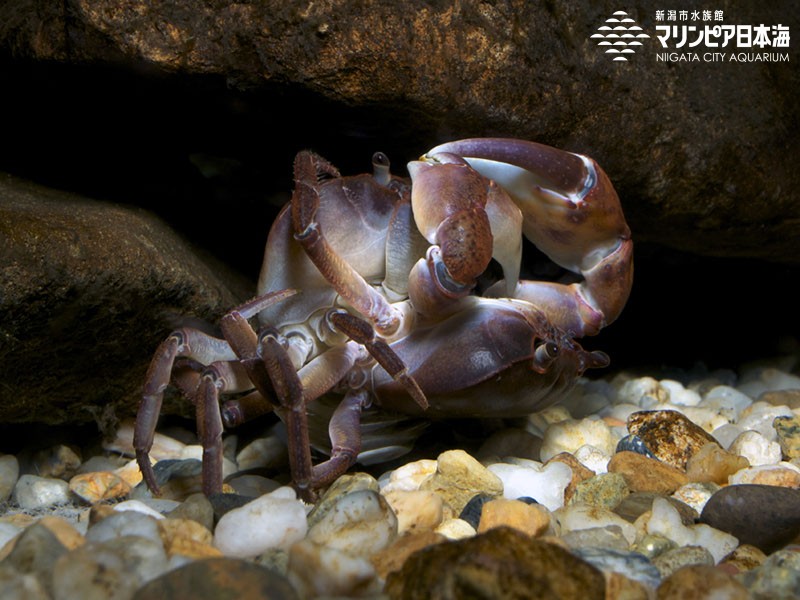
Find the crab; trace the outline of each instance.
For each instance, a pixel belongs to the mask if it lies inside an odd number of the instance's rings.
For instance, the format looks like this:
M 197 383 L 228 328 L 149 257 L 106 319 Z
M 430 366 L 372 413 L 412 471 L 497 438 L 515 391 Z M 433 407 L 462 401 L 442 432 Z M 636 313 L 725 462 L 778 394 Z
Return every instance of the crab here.
M 411 181 L 391 175 L 386 155 L 373 155 L 373 173 L 342 177 L 333 165 L 310 151 L 299 152 L 294 163 L 295 191 L 270 229 L 256 297 L 227 313 L 221 321 L 222 338 L 189 327 L 175 330 L 159 346 L 148 370 L 135 428 L 134 449 L 145 482 L 155 494 L 159 489 L 149 455 L 165 389 L 172 382 L 195 403 L 199 436 L 203 447 L 203 490 L 208 495 L 222 490 L 222 431 L 273 410 L 286 425 L 292 481 L 301 497 L 308 499 L 356 463 L 361 449 L 360 414 L 374 405 L 389 413 L 429 419 L 523 416 L 556 402 L 586 369 L 607 366 L 608 358 L 603 352 L 583 350 L 576 338 L 595 334 L 618 317 L 630 293 L 633 272 L 632 243 L 618 198 L 605 172 L 590 158 L 527 141 L 497 138 L 464 140 L 442 144 L 408 165 Z M 519 280 L 523 234 L 557 264 L 577 275 L 577 282 L 569 284 Z M 329 392 L 341 397 L 329 418 L 330 457 L 318 465 L 312 465 L 308 405 Z M 494 258 L 504 277 L 480 293 L 476 285 Z

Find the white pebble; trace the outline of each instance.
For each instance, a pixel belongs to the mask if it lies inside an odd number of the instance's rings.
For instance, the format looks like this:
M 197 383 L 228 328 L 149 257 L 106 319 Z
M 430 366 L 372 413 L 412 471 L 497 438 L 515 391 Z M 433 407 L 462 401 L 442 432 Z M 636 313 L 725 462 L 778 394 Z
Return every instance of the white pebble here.
M 690 407 L 697 406 L 703 398 L 695 390 L 687 389 L 679 382 L 674 380 L 662 380 L 660 383 L 661 387 L 667 390 L 669 394 L 669 403 Z
M 158 520 L 165 518 L 164 515 L 150 507 L 140 500 L 127 500 L 114 505 L 113 510 L 118 512 L 133 511 L 150 516 Z
M 214 531 L 214 545 L 226 555 L 244 558 L 256 556 L 269 549 L 276 548 L 287 550 L 294 543 L 304 538 L 307 531 L 306 511 L 303 502 L 296 499 L 294 491 L 290 488 L 284 487 L 263 496 L 227 513 L 221 517 Z
M 591 445 L 609 455 L 614 453 L 617 442 L 609 427 L 604 421 L 597 419 L 583 419 L 581 420 L 568 420 L 550 425 L 545 432 L 540 453 L 541 459 L 545 461 L 562 452 L 572 453 L 582 446 Z
M 672 497 L 690 506 L 700 514 L 708 500 L 713 494 L 716 486 L 705 483 L 690 482 L 677 489 L 672 495 Z
M 87 541 L 104 542 L 124 536 L 130 536 L 134 535 L 144 537 L 161 543 L 161 534 L 156 519 L 150 516 L 134 511 L 121 511 L 110 515 L 90 527 L 86 534 Z
M 629 416 L 634 413 L 639 412 L 642 408 L 637 405 L 626 403 L 621 403 L 610 406 L 607 410 L 605 410 L 601 413 L 603 417 L 607 417 L 614 418 L 626 423 Z
M 620 528 L 623 535 L 629 544 L 634 544 L 636 537 L 636 530 L 635 526 L 610 510 L 582 503 L 577 503 L 562 508 L 556 511 L 554 515 L 560 525 L 562 534 L 569 532 L 595 528 L 605 528 L 611 526 L 616 526 Z
M 20 477 L 15 485 L 12 497 L 13 501 L 23 509 L 30 510 L 70 503 L 69 491 L 69 484 L 65 481 L 58 479 L 44 478 L 33 475 L 27 474 Z
M 705 524 L 700 524 L 688 526 L 683 525 L 680 515 L 677 510 L 670 502 L 663 498 L 654 498 L 650 518 L 647 523 L 647 533 L 663 535 L 681 546 L 697 545 L 703 546 L 711 552 L 716 564 L 738 546 L 738 541 L 734 536 L 715 529 Z
M 703 407 L 687 407 L 682 411 L 686 417 L 694 423 L 709 433 L 720 427 L 729 423 L 728 419 L 714 410 Z
M 705 396 L 699 406 L 709 408 L 718 412 L 730 422 L 734 423 L 738 420 L 740 413 L 752 403 L 752 399 L 735 388 L 725 385 L 718 385 L 711 389 Z
M 308 540 L 346 553 L 352 556 L 367 558 L 389 546 L 398 535 L 398 521 L 387 501 L 379 494 L 371 490 L 359 490 L 342 496 L 327 513 L 308 530 Z
M 476 535 L 476 531 L 471 524 L 464 520 L 459 518 L 452 518 L 446 520 L 437 527 L 434 531 L 442 535 L 451 540 L 464 539 Z
M 794 416 L 794 413 L 786 406 L 775 406 L 765 402 L 756 402 L 742 412 L 742 416 L 737 424 L 744 429 L 751 429 L 759 432 L 766 438 L 771 441 L 777 440 L 777 433 L 773 425 L 774 417 L 783 416 Z
M 381 492 L 386 493 L 397 490 L 410 491 L 419 490 L 422 482 L 436 472 L 437 468 L 437 461 L 432 459 L 424 459 L 408 463 L 390 472 L 387 479 L 385 475 L 380 478 L 379 483 L 381 487 Z
M 504 498 L 515 499 L 521 497 L 531 497 L 550 510 L 556 510 L 564 505 L 564 492 L 572 479 L 572 471 L 569 465 L 555 461 L 537 470 L 531 466 L 521 466 L 517 464 L 496 463 L 487 468 L 500 478 L 503 483 Z
M 178 459 L 185 445 L 181 442 L 160 433 L 155 433 L 153 441 L 153 445 L 149 453 L 151 457 L 156 460 L 171 459 Z M 118 429 L 114 439 L 103 444 L 104 449 L 111 452 L 116 452 L 130 456 L 135 456 L 135 451 L 133 445 L 134 422 L 130 421 L 126 421 Z
M 777 441 L 770 441 L 759 432 L 752 430 L 747 430 L 738 435 L 730 445 L 728 449 L 731 453 L 744 457 L 749 461 L 751 466 L 768 465 L 773 465 L 781 461 L 782 454 L 780 446 Z
M 630 380 L 622 384 L 617 393 L 617 403 L 630 403 L 641 407 L 642 398 L 651 398 L 658 402 L 666 402 L 669 397 L 669 392 L 660 385 L 658 381 L 651 377 L 642 377 Z
M 17 458 L 13 455 L 2 455 L 0 458 L 0 503 L 5 502 L 10 496 L 17 482 L 19 475 L 19 466 Z
M 0 549 L 10 540 L 18 535 L 23 529 L 11 523 L 5 522 L 0 522 Z
M 730 450 L 730 448 L 735 439 L 744 431 L 739 425 L 728 423 L 719 427 L 711 432 L 713 437 L 719 442 L 720 446 L 727 450 Z
M 354 556 L 337 549 L 316 544 L 307 539 L 295 544 L 290 548 L 287 576 L 303 598 L 332 597 L 354 597 L 371 596 L 380 593 L 380 584 L 375 570 L 369 558 Z
M 730 485 L 741 484 L 750 484 L 763 482 L 764 478 L 770 478 L 774 480 L 785 480 L 790 477 L 793 484 L 800 479 L 795 473 L 800 474 L 800 467 L 790 462 L 782 461 L 775 464 L 755 466 L 742 469 L 729 476 L 728 481 Z
M 575 451 L 574 456 L 579 462 L 589 469 L 593 471 L 598 475 L 607 472 L 607 466 L 610 459 L 610 455 L 595 447 L 587 444 L 579 448 Z

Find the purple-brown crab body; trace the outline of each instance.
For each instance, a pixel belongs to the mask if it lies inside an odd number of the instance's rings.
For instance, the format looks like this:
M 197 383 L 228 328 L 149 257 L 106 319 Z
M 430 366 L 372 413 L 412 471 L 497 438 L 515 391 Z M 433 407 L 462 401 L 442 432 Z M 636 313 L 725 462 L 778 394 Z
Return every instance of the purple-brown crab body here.
M 632 281 L 632 245 L 618 199 L 607 177 L 593 160 L 538 144 L 516 140 L 488 139 L 445 143 L 409 165 L 411 182 L 390 176 L 387 158 L 378 152 L 373 158 L 374 174 L 343 177 L 325 159 L 304 151 L 295 160 L 295 190 L 290 204 L 281 211 L 270 232 L 256 298 L 231 311 L 221 322 L 223 338 L 214 338 L 192 329 L 177 330 L 159 347 L 147 375 L 134 443 L 141 470 L 151 490 L 158 488 L 148 455 L 164 389 L 171 380 L 198 404 L 198 431 L 204 446 L 204 491 L 221 490 L 221 430 L 273 409 L 287 425 L 291 473 L 300 493 L 307 497 L 353 465 L 362 449 L 361 414 L 371 405 L 409 418 L 506 417 L 526 415 L 556 401 L 586 369 L 608 364 L 604 353 L 584 351 L 574 338 L 594 334 L 618 317 L 627 299 Z M 580 281 L 569 284 L 519 280 L 523 233 L 559 265 L 578 274 Z M 308 410 L 330 392 L 342 398 L 327 419 L 331 459 L 313 466 L 309 447 L 322 445 L 309 436 Z M 480 296 L 476 291 L 477 280 L 495 259 L 504 277 Z M 379 431 L 370 430 L 369 451 L 381 457 Z M 237 394 L 219 409 L 221 396 Z

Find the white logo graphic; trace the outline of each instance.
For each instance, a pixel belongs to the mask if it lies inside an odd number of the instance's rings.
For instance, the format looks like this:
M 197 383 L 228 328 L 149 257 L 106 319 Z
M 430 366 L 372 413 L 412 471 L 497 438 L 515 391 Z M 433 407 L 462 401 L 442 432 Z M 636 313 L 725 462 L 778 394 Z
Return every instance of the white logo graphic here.
M 644 33 L 642 28 L 624 11 L 615 11 L 613 16 L 607 19 L 604 24 L 598 28 L 597 32 L 590 37 L 596 39 L 599 46 L 608 47 L 604 52 L 612 57 L 614 61 L 628 61 L 627 55 L 633 55 L 637 48 L 642 46 L 641 39 L 649 38 L 650 36 Z

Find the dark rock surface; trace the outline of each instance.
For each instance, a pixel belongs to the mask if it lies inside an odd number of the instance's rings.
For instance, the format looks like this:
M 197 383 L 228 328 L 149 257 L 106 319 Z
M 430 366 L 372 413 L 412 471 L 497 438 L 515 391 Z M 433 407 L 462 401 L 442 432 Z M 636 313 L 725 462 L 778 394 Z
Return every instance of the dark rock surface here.
M 230 286 L 237 287 L 234 277 L 226 281 L 220 268 L 212 268 L 156 217 L 140 209 L 125 208 L 47 189 L 4 175 L 0 177 L 0 355 L 4 376 L 0 391 L 0 422 L 40 422 L 51 423 L 96 421 L 103 427 L 113 426 L 116 418 L 135 413 L 146 369 L 157 343 L 186 316 L 212 322 L 238 301 Z
M 800 250 L 798 231 L 800 175 L 793 162 L 800 149 L 790 127 L 798 114 L 798 72 L 790 62 L 676 64 L 654 60 L 660 46 L 655 36 L 657 2 L 640 2 L 632 13 L 651 36 L 635 60 L 622 64 L 609 62 L 590 36 L 618 6 L 612 3 L 577 3 L 560 0 L 540 5 L 511 0 L 493 5 L 471 0 L 455 4 L 409 0 L 400 3 L 356 4 L 335 0 L 300 5 L 277 2 L 197 5 L 187 0 L 146 5 L 126 0 L 44 0 L 8 3 L 0 14 L 0 49 L 19 59 L 157 69 L 175 78 L 183 74 L 222 76 L 227 85 L 238 89 L 294 90 L 346 107 L 359 107 L 358 118 L 371 134 L 404 147 L 404 160 L 440 141 L 456 137 L 495 134 L 531 139 L 595 156 L 617 185 L 637 241 L 653 241 L 707 255 L 756 257 L 797 263 Z M 791 0 L 763 4 L 739 0 L 725 4 L 724 24 L 785 24 L 792 30 L 800 23 Z M 317 127 L 345 132 L 348 124 L 317 121 Z M 274 92 L 269 110 L 287 107 Z M 296 118 L 318 119 L 313 111 Z

